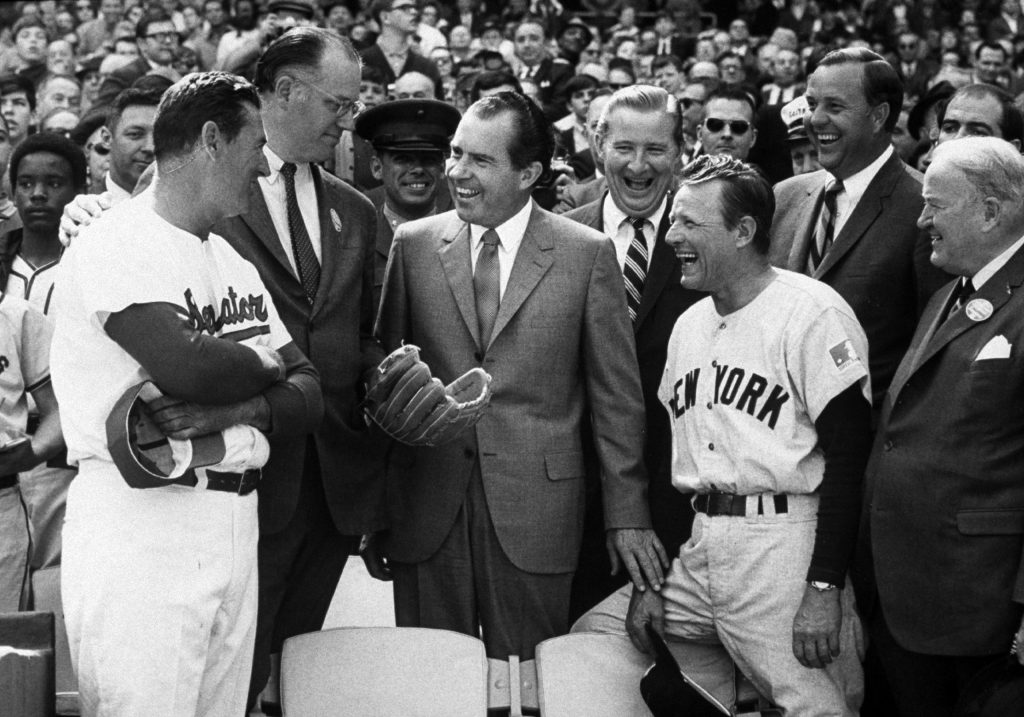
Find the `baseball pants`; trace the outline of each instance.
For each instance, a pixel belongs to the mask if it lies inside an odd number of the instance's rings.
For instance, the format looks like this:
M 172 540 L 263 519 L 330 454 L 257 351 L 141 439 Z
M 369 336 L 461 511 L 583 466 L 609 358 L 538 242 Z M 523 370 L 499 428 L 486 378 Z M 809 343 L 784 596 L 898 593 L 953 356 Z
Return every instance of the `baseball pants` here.
M 28 560 L 30 547 L 28 521 L 18 484 L 0 490 L 0 612 L 16 612 L 20 609 L 27 581 Z
M 137 717 L 141 715 L 188 717 L 244 714 L 256 624 L 257 580 L 257 494 L 243 495 L 172 486 L 145 490 L 130 489 L 112 467 L 83 465 L 69 491 L 64 534 L 62 593 L 73 666 L 78 677 L 83 717 Z
M 692 535 L 675 558 L 661 592 L 665 608 L 667 642 L 683 671 L 727 705 L 735 704 L 733 663 L 749 678 L 759 692 L 791 716 L 857 715 L 863 696 L 863 637 L 849 585 L 842 593 L 843 616 L 840 656 L 824 669 L 809 669 L 800 664 L 792 653 L 792 622 L 806 590 L 806 573 L 813 548 L 817 515 L 817 496 L 788 496 L 788 512 L 775 515 L 772 499 L 762 501 L 764 515 L 757 515 L 756 494 L 745 517 L 695 515 Z M 624 634 L 631 587 L 626 585 L 574 624 L 573 632 L 588 631 Z

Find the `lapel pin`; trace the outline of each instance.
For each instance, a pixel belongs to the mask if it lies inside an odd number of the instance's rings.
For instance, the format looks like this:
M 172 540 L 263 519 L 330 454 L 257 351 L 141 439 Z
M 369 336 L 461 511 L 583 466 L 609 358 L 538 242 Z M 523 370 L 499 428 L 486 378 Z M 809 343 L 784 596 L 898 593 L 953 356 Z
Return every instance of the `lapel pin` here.
M 336 231 L 340 232 L 342 228 L 342 224 L 339 216 L 337 212 L 334 208 L 330 208 L 330 216 L 333 226 Z
M 967 303 L 965 310 L 966 316 L 971 320 L 975 322 L 983 321 L 989 318 L 993 312 L 993 306 L 988 300 L 982 299 L 973 299 Z

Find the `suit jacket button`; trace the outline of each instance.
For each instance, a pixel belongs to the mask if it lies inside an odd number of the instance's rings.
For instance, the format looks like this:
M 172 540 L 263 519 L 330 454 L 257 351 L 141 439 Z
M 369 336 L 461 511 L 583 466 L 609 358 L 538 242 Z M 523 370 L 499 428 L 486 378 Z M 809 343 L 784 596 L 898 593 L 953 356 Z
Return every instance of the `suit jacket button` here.
M 474 353 L 474 356 L 475 360 L 479 363 L 483 361 L 483 354 L 479 351 Z
M 883 447 L 886 452 L 891 451 L 895 446 L 895 442 L 891 440 L 887 440 L 889 441 L 886 441 Z
M 471 448 L 465 448 L 464 450 L 464 454 L 465 458 L 470 459 L 474 458 L 475 453 L 474 452 Z

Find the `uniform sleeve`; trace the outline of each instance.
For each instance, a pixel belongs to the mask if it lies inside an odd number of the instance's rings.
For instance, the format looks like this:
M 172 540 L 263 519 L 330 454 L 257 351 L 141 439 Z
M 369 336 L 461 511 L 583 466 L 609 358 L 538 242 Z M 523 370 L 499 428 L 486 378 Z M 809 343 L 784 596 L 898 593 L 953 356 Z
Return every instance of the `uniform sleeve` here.
M 49 356 L 52 337 L 52 327 L 50 322 L 45 316 L 30 305 L 26 305 L 22 323 L 20 360 L 25 388 L 30 392 L 49 382 L 50 378 Z
M 859 384 L 866 400 L 871 401 L 867 340 L 863 330 L 852 314 L 847 315 L 840 307 L 826 307 L 817 312 L 805 326 L 798 326 L 792 321 L 787 339 L 790 344 L 787 356 L 790 379 L 798 389 L 812 422 L 816 422 L 830 401 L 852 385 Z

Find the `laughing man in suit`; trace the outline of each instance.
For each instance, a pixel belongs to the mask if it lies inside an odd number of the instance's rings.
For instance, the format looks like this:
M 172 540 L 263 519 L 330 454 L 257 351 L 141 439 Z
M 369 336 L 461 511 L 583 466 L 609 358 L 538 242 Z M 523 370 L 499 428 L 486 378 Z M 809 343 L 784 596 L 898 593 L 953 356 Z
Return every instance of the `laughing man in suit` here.
M 682 127 L 679 103 L 667 90 L 649 85 L 635 85 L 614 92 L 601 114 L 596 133 L 608 189 L 599 199 L 564 215 L 608 235 L 615 245 L 618 264 L 626 282 L 638 280 L 635 296 L 626 298 L 636 317 L 631 322 L 636 346 L 646 411 L 645 463 L 650 481 L 649 498 L 654 529 L 671 557 L 689 536 L 693 515 L 689 499 L 671 485 L 671 431 L 666 413 L 656 395 L 665 364 L 669 336 L 679 314 L 704 295 L 681 287 L 679 261 L 665 241 L 671 207 L 671 193 L 682 147 Z M 574 588 L 571 619 L 575 619 L 626 582 L 609 575 L 611 566 L 605 557 L 599 475 L 593 475 L 588 497 L 587 526 Z M 642 278 L 627 268 L 631 261 L 640 263 Z M 638 219 L 642 225 L 640 235 L 634 225 Z
M 929 297 L 949 278 L 929 263 L 930 246 L 926 236 L 915 225 L 922 206 L 920 175 L 902 162 L 892 147 L 891 138 L 902 104 L 903 90 L 894 68 L 880 56 L 864 48 L 848 48 L 827 54 L 809 79 L 806 95 L 811 111 L 803 118 L 823 170 L 785 180 L 775 187 L 776 209 L 771 232 L 771 261 L 777 266 L 807 274 L 830 285 L 851 305 L 868 338 L 873 403 L 877 408 L 910 341 L 917 321 Z
M 584 503 L 583 427 L 591 426 L 603 474 L 606 521 L 614 547 L 638 585 L 660 587 L 666 555 L 650 527 L 643 456 L 642 394 L 623 287 L 612 243 L 599 233 L 541 209 L 530 198 L 534 185 L 550 172 L 554 132 L 535 104 L 519 94 L 504 92 L 477 101 L 464 115 L 453 138 L 447 174 L 456 211 L 404 224 L 396 231 L 377 328 L 387 350 L 404 342 L 416 344 L 435 375 L 447 383 L 476 365 L 493 375 L 491 406 L 476 427 L 451 444 L 419 448 L 396 446 L 388 462 L 388 494 L 392 528 L 384 544 L 394 575 L 397 624 L 450 629 L 483 637 L 489 657 L 531 659 L 537 642 L 567 632 L 570 585 L 579 553 Z
M 994 137 L 957 139 L 940 145 L 924 178 L 924 207 L 919 222 L 932 238 L 932 262 L 960 279 L 937 292 L 924 312 L 910 346 L 893 379 L 882 410 L 882 420 L 867 471 L 866 492 L 855 584 L 868 628 L 890 682 L 901 715 L 950 716 L 964 685 L 984 666 L 1006 655 L 1012 644 L 1024 643 L 1024 480 L 1024 413 L 1020 410 L 1024 375 L 1020 354 L 1024 346 L 1024 212 L 1018 199 L 1024 186 L 1024 160 L 1012 145 Z M 1024 650 L 1018 650 L 1016 660 L 1024 665 Z

